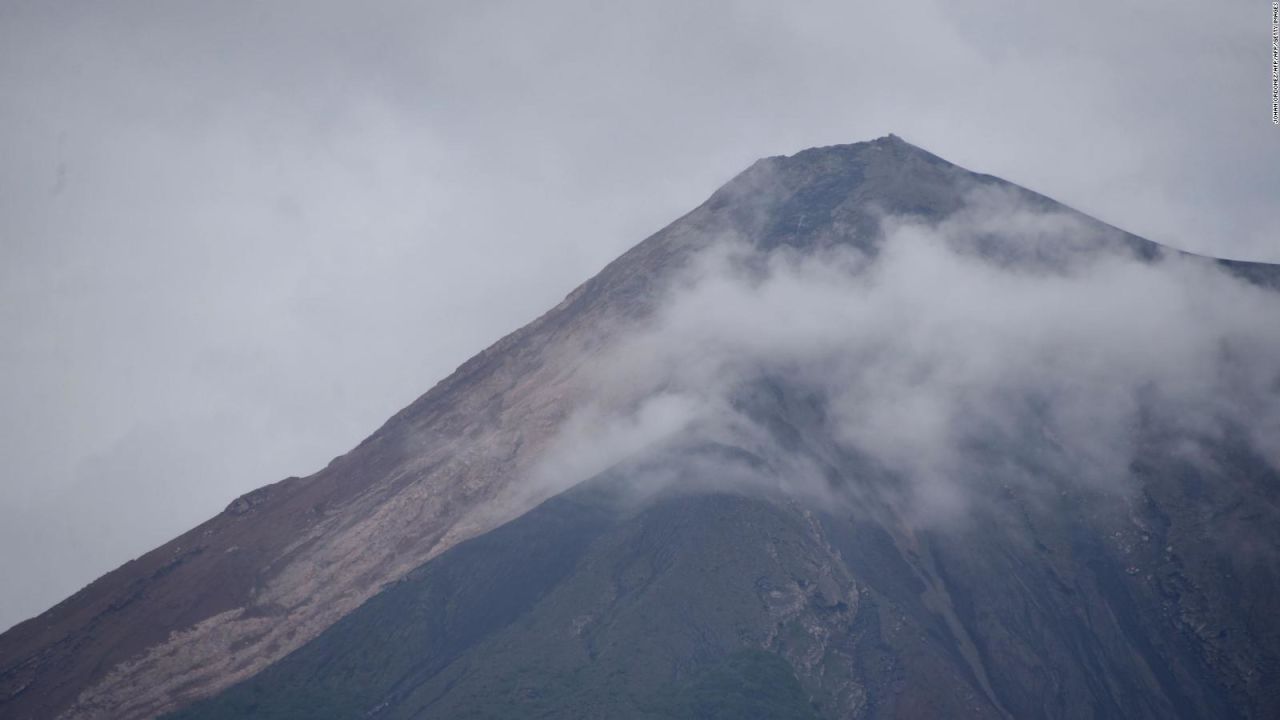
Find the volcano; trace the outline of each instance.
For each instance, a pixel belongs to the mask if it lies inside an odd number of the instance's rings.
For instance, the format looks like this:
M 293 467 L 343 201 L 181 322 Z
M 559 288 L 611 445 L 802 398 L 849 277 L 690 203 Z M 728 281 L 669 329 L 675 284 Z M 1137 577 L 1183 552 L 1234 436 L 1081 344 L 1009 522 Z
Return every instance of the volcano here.
M 1185 718 L 1280 718 L 1280 266 L 1201 257 L 1144 240 L 997 177 L 971 172 L 892 136 L 758 160 L 695 209 L 629 250 L 543 315 L 480 353 L 312 477 L 290 477 L 232 500 L 225 511 L 0 636 L 0 715 L 6 718 Z

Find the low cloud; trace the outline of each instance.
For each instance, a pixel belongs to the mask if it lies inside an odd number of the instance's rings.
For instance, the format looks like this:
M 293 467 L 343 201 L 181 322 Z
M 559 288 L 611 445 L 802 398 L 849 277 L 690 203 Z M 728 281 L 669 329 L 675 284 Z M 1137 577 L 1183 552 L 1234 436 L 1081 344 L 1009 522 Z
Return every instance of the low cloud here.
M 673 285 L 646 327 L 615 345 L 590 378 L 592 404 L 579 409 L 533 479 L 554 492 L 650 449 L 697 442 L 729 444 L 759 456 L 788 492 L 848 499 L 862 483 L 833 484 L 830 470 L 841 458 L 859 457 L 859 467 L 894 480 L 894 500 L 918 522 L 962 515 L 984 483 L 1045 490 L 1064 481 L 1124 493 L 1141 436 L 1155 427 L 1166 437 L 1180 438 L 1177 451 L 1190 453 L 1230 432 L 1242 432 L 1271 464 L 1280 465 L 1280 294 L 1245 283 L 1201 258 L 1160 251 L 1071 212 L 1047 209 L 1014 193 L 979 191 L 950 219 L 934 225 L 910 218 L 884 218 L 885 239 L 873 257 L 841 245 L 805 253 L 787 248 L 765 253 L 738 239 L 727 239 L 703 253 Z M 779 406 L 763 411 L 751 397 L 780 392 Z M 795 436 L 791 445 L 771 422 L 780 416 Z

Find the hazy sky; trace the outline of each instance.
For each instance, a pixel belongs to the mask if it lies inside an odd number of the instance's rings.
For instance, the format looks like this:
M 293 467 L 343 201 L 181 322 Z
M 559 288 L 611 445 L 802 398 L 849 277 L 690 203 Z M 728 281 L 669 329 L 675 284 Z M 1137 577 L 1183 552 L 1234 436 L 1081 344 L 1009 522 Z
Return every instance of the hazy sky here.
M 1270 9 L 1268 3 L 1025 3 L 687 2 L 602 3 L 570 2 L 7 2 L 0 4 L 0 559 L 0 628 L 34 614 L 102 573 L 208 517 L 247 489 L 324 466 L 476 351 L 539 314 L 619 253 L 694 205 L 757 157 L 894 133 L 964 166 L 1008 178 L 1150 239 L 1205 253 L 1280 262 L 1275 213 L 1280 185 L 1280 130 L 1270 122 Z

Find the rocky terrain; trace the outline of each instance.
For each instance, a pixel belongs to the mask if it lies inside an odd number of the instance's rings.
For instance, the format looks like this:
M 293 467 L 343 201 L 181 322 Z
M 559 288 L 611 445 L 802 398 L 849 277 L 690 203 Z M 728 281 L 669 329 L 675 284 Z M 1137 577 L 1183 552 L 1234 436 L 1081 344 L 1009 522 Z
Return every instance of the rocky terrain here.
M 781 345 L 813 344 L 803 353 L 756 347 L 777 301 L 769 279 L 804 270 L 797 288 L 895 285 L 888 268 L 940 264 L 939 275 L 912 275 L 907 287 L 945 283 L 950 267 L 1019 294 L 992 298 L 991 313 L 1010 312 L 1022 297 L 1090 298 L 1065 281 L 1121 272 L 1158 290 L 1181 283 L 1265 309 L 1279 307 L 1280 267 L 1189 256 L 1121 231 L 998 178 L 972 173 L 893 137 L 759 160 L 691 212 L 627 252 L 545 314 L 475 357 L 311 478 L 289 478 L 236 499 L 219 515 L 0 636 L 0 715 L 7 718 L 440 717 L 1273 717 L 1280 713 L 1279 475 L 1270 436 L 1280 403 L 1280 331 L 1246 313 L 1237 326 L 1209 313 L 1188 323 L 1231 325 L 1209 339 L 1210 357 L 1149 378 L 1141 362 L 1120 378 L 1093 374 L 1088 343 L 1035 357 L 1062 370 L 1043 376 L 988 360 L 978 344 L 956 354 L 958 368 L 989 362 L 998 377 L 959 385 L 957 424 L 938 456 L 891 443 L 895 408 L 922 402 L 920 393 L 863 397 L 852 390 L 932 382 L 941 363 L 901 328 L 830 344 L 815 341 L 859 320 L 839 317 Z M 763 303 L 745 337 L 703 332 L 697 321 L 743 304 L 738 287 Z M 832 306 L 858 303 L 858 289 L 782 316 L 798 332 Z M 1114 396 L 1132 400 L 1121 409 L 1088 410 Z M 947 339 L 962 317 L 929 331 Z M 1107 367 L 1139 352 L 1123 344 Z M 982 332 L 959 327 L 957 344 Z

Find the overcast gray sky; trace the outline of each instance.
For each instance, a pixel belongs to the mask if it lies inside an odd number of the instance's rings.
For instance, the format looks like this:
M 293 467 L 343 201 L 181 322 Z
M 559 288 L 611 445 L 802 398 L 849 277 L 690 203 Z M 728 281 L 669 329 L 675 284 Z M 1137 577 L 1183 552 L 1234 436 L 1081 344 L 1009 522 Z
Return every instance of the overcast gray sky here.
M 538 315 L 620 252 L 691 207 L 756 157 L 894 133 L 962 165 L 1023 184 L 1121 227 L 1169 245 L 1222 256 L 1280 261 L 1274 212 L 1280 184 L 1280 130 L 1270 122 L 1270 6 L 1264 2 L 1175 3 L 840 2 L 84 2 L 7 0 L 0 7 L 0 546 L 0 629 L 32 615 L 101 574 L 221 510 L 235 495 L 285 476 L 314 472 L 489 342 Z

